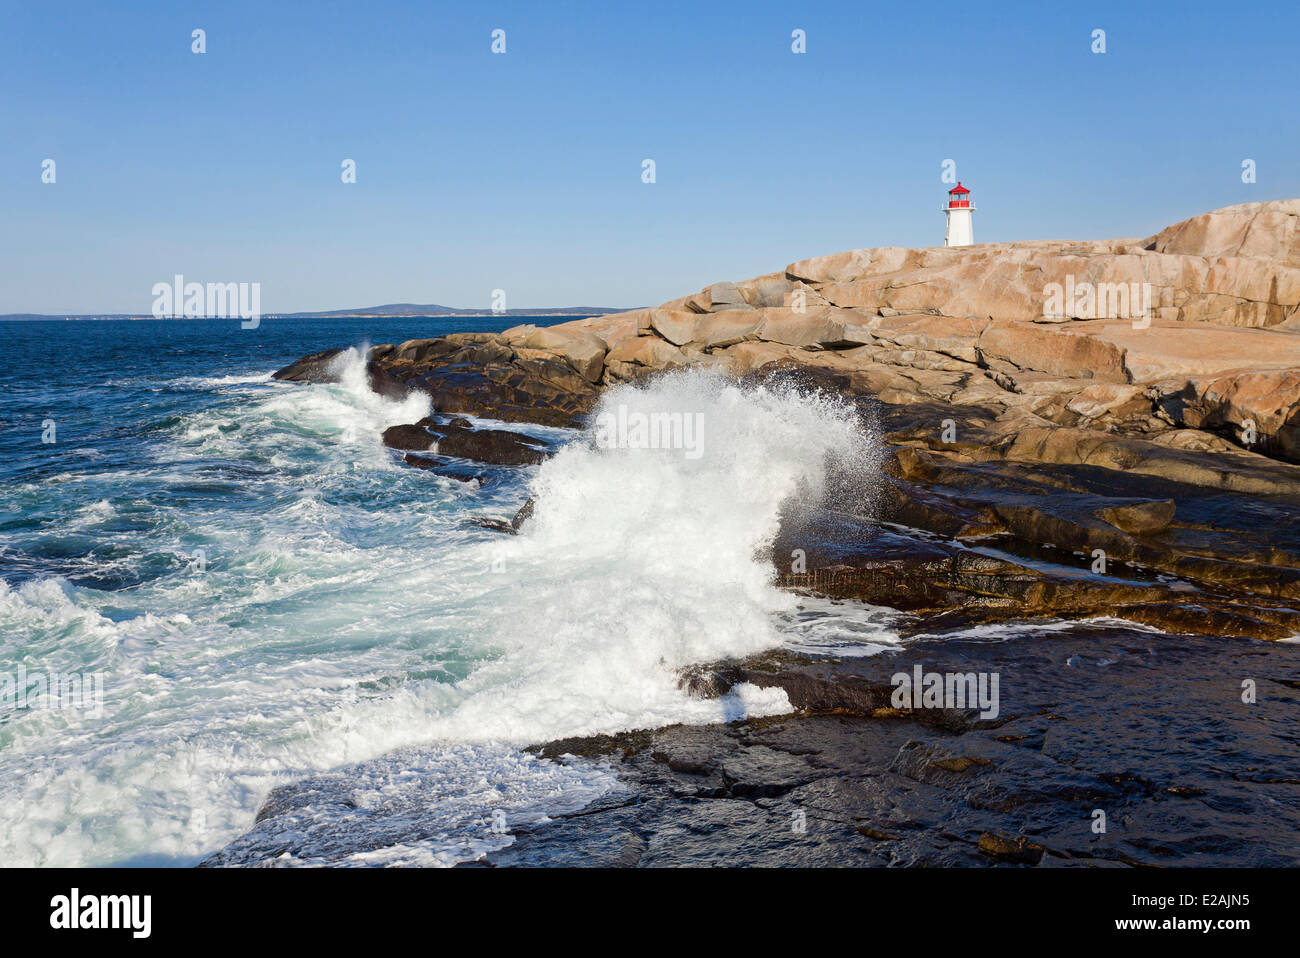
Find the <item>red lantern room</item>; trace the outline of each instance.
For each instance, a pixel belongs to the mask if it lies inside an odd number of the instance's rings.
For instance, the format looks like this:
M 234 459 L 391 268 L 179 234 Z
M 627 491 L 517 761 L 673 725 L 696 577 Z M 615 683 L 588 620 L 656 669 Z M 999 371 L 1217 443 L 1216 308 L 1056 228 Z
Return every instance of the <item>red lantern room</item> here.
M 970 195 L 970 191 L 962 186 L 960 180 L 956 187 L 949 191 L 949 198 L 948 208 L 952 209 L 961 208 L 971 208 Z

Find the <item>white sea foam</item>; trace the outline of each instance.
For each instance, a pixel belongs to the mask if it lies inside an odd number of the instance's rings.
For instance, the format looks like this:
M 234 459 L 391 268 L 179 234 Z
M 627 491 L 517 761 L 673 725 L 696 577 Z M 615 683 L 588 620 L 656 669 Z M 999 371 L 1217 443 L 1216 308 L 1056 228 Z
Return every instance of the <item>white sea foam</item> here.
M 279 866 L 445 866 L 472 859 L 514 843 L 514 830 L 578 811 L 594 800 L 623 788 L 613 774 L 597 766 L 576 767 L 535 757 L 510 747 L 453 744 L 395 750 L 371 761 L 350 765 L 293 784 L 276 796 L 276 804 L 297 808 L 297 813 L 282 819 L 272 816 L 225 852 L 236 861 L 264 860 L 265 848 L 289 848 L 273 860 Z M 296 797 L 308 796 L 314 813 L 304 815 Z
M 186 388 L 207 389 L 265 384 L 272 381 L 272 373 L 267 372 L 249 374 L 208 377 L 180 377 L 169 381 L 167 385 Z
M 780 618 L 786 647 L 793 651 L 810 655 L 824 655 L 838 657 L 866 657 L 897 650 L 902 643 L 898 626 L 909 617 L 895 610 L 864 605 L 858 601 L 805 596 L 800 598 L 796 609 Z
M 1162 630 L 1156 627 L 1113 616 L 1098 616 L 1084 619 L 1066 620 L 1049 619 L 1039 620 L 1020 620 L 965 626 L 960 629 L 961 638 L 965 641 L 981 641 L 998 642 L 1039 635 L 1078 631 L 1089 628 L 1122 629 L 1126 631 L 1165 634 Z M 925 639 L 942 638 L 953 633 L 949 631 L 936 633 L 922 632 L 914 633 L 909 640 L 916 641 Z

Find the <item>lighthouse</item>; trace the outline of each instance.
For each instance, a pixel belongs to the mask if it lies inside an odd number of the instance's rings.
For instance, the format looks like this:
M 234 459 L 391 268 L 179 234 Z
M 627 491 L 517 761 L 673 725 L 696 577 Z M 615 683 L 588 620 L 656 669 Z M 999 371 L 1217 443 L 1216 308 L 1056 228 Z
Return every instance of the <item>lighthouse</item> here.
M 960 180 L 954 189 L 950 190 L 948 203 L 943 209 L 946 215 L 945 246 L 953 247 L 973 244 L 973 231 L 972 214 L 975 208 L 970 200 L 970 191 L 962 186 Z

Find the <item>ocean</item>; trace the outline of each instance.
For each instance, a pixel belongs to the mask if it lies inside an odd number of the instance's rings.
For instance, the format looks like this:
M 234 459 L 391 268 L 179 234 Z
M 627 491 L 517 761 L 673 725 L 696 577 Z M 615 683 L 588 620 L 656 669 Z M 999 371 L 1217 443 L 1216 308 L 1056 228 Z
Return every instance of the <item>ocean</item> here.
M 846 421 L 777 397 L 764 404 L 709 385 L 674 402 L 726 404 L 737 427 L 723 456 L 692 462 L 665 454 L 655 467 L 574 444 L 541 468 L 501 469 L 482 488 L 406 467 L 379 440 L 383 427 L 417 420 L 428 411 L 427 399 L 393 402 L 368 391 L 358 351 L 338 385 L 295 385 L 271 381 L 273 370 L 306 353 L 334 345 L 396 342 L 458 330 L 498 330 L 521 320 L 465 320 L 264 320 L 256 331 L 221 321 L 35 321 L 6 323 L 0 507 L 0 674 L 93 677 L 102 683 L 101 707 L 4 707 L 0 720 L 0 862 L 37 865 L 193 864 L 246 829 L 271 788 L 323 770 L 379 758 L 397 748 L 424 747 L 401 780 L 374 784 L 374 800 L 391 800 L 408 785 L 427 814 L 445 823 L 444 839 L 393 851 L 394 862 L 440 864 L 472 858 L 495 840 L 483 817 L 503 807 L 515 823 L 581 804 L 618 786 L 608 773 L 535 760 L 518 747 L 558 736 L 779 711 L 787 706 L 780 691 L 702 702 L 675 688 L 675 667 L 776 644 L 775 615 L 794 606 L 752 552 L 775 528 L 777 509 L 829 447 L 856 442 Z M 531 488 L 543 493 L 533 535 L 509 539 L 473 523 L 474 516 L 511 517 Z M 415 768 L 438 768 L 440 800 L 430 803 Z M 562 444 L 577 435 L 566 430 L 514 426 Z
M 285 865 L 452 865 L 510 844 L 510 829 L 581 809 L 624 787 L 601 761 L 549 762 L 523 747 L 568 736 L 780 714 L 790 709 L 784 692 L 742 685 L 721 699 L 691 698 L 676 683 L 681 667 L 782 647 L 825 655 L 877 655 L 901 647 L 890 611 L 799 597 L 776 588 L 764 553 L 791 502 L 819 500 L 834 462 L 870 484 L 879 446 L 835 401 L 741 388 L 705 374 L 677 374 L 643 389 L 622 388 L 604 401 L 627 409 L 709 411 L 708 456 L 599 450 L 579 431 L 511 424 L 561 448 L 541 467 L 490 470 L 489 480 L 470 484 L 408 467 L 379 441 L 382 429 L 427 415 L 427 399 L 385 400 L 366 387 L 363 346 L 520 323 L 470 319 L 264 320 L 256 331 L 225 321 L 7 322 L 0 450 L 0 675 L 77 678 L 70 707 L 44 708 L 14 700 L 0 705 L 0 861 L 7 865 L 195 865 L 249 830 L 261 805 L 277 787 L 316 777 L 323 783 L 275 861 Z M 272 371 L 309 352 L 352 344 L 340 383 L 304 385 L 273 382 Z M 512 538 L 482 527 L 476 517 L 509 519 L 531 494 L 538 507 L 524 534 Z M 964 637 L 971 648 L 1032 632 L 984 628 Z M 1243 656 L 1265 654 L 1267 643 L 1234 644 Z M 1146 647 L 1158 640 L 1140 629 L 1129 645 Z M 1078 642 L 1095 643 L 1095 625 Z

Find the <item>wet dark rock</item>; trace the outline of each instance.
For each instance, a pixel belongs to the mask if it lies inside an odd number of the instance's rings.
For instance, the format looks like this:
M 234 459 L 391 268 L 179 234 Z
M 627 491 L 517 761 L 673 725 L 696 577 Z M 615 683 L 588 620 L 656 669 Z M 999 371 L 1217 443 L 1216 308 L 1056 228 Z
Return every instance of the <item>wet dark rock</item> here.
M 494 865 L 612 865 L 633 835 L 636 866 L 717 865 L 1094 867 L 1172 865 L 1292 865 L 1300 863 L 1300 794 L 1293 783 L 1300 771 L 1291 728 L 1300 718 L 1300 692 L 1282 685 L 1266 720 L 1240 701 L 1235 683 L 1206 678 L 1248 673 L 1260 652 L 1252 642 L 1215 637 L 1167 636 L 1082 624 L 1069 632 L 987 641 L 940 638 L 915 640 L 896 654 L 861 658 L 808 657 L 784 652 L 687 671 L 682 685 L 700 695 L 721 695 L 735 682 L 776 677 L 789 692 L 843 685 L 845 702 L 863 704 L 861 689 L 886 689 L 890 675 L 917 662 L 936 672 L 995 671 L 1001 675 L 1001 716 L 952 726 L 926 721 L 925 710 L 803 709 L 793 714 L 710 726 L 679 726 L 550 742 L 530 749 L 539 756 L 608 762 L 628 792 L 575 815 L 519 831 L 513 845 L 486 857 Z M 1300 667 L 1300 647 L 1276 645 L 1269 650 Z M 1094 831 L 1097 810 L 1105 814 L 1106 830 Z
M 331 348 L 299 359 L 275 372 L 272 378 L 276 380 L 295 382 L 332 382 L 337 380 L 337 373 L 334 368 L 336 360 L 346 351 L 342 348 Z
M 440 435 L 436 445 L 440 454 L 501 465 L 536 465 L 544 461 L 548 454 L 543 443 L 528 436 L 503 430 L 488 429 L 472 430 L 448 425 L 438 427 Z
M 418 423 L 388 427 L 383 434 L 383 442 L 391 448 L 416 451 L 436 450 L 439 455 L 499 465 L 534 465 L 544 461 L 548 453 L 542 441 L 523 434 L 494 429 L 469 429 L 428 418 Z
M 391 400 L 400 401 L 406 398 L 410 390 L 403 382 L 396 377 L 385 367 L 371 359 L 367 364 L 367 376 L 370 389 L 374 392 Z
M 396 346 L 376 347 L 385 350 L 381 357 L 389 363 L 406 362 L 417 364 L 435 362 L 453 354 L 464 346 L 464 339 L 438 338 L 409 341 Z
M 1046 850 L 1044 846 L 1034 843 L 1022 835 L 1013 839 L 996 833 L 986 832 L 980 836 L 978 843 L 979 850 L 993 859 L 1021 864 L 1035 865 L 1040 862 Z
M 443 459 L 420 456 L 413 453 L 406 453 L 403 457 L 404 461 L 415 468 L 430 471 L 443 477 L 466 483 L 477 481 L 481 484 L 485 484 L 489 478 L 486 473 Z
M 1099 508 L 1096 514 L 1099 518 L 1126 533 L 1134 535 L 1150 534 L 1165 530 L 1174 518 L 1176 511 L 1176 503 L 1171 499 L 1120 503 Z
M 470 520 L 473 524 L 493 531 L 511 535 L 517 534 L 517 532 L 508 521 L 499 518 L 480 516 L 473 516 Z
M 484 528 L 510 535 L 518 534 L 525 521 L 533 514 L 534 499 L 530 497 L 524 505 L 516 513 L 512 519 L 508 521 L 502 518 L 478 516 L 471 518 L 474 523 Z
M 421 451 L 433 449 L 437 443 L 437 437 L 421 426 L 415 424 L 394 425 L 385 429 L 382 435 L 382 442 L 390 448 Z
M 384 368 L 395 379 L 428 395 L 438 412 L 484 417 L 509 422 L 527 422 L 556 426 L 577 426 L 596 401 L 597 388 L 560 359 L 518 355 L 513 348 L 500 341 L 461 344 L 432 341 L 420 346 L 409 346 L 383 362 Z
M 523 506 L 516 513 L 511 522 L 511 526 L 514 531 L 518 532 L 525 522 L 533 515 L 535 504 L 535 499 L 530 496 Z

